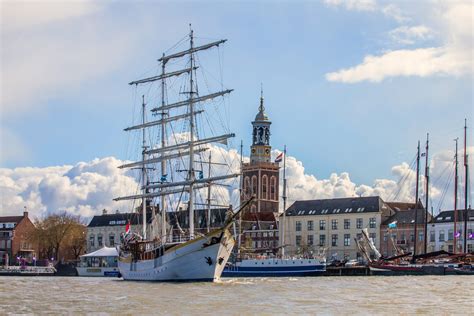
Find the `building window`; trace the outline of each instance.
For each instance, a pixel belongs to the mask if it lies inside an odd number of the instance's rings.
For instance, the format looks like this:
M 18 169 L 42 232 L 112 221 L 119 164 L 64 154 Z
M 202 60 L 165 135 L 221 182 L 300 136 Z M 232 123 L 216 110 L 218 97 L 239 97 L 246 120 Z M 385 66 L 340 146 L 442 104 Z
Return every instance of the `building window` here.
M 451 229 L 449 230 L 448 231 L 448 239 L 449 241 L 453 240 L 453 230 Z
M 312 235 L 308 235 L 307 238 L 307 244 L 308 246 L 312 246 L 314 242 L 314 236 Z
M 296 236 L 296 246 L 301 246 L 302 236 Z
M 361 233 L 357 233 L 356 237 L 358 241 L 359 239 L 359 242 L 362 238 L 362 234 Z
M 313 231 L 314 229 L 314 222 L 313 220 L 309 220 L 307 223 L 307 230 L 309 231 Z
M 430 231 L 430 242 L 435 242 L 435 231 Z
M 420 232 L 419 233 L 418 240 L 421 241 L 423 241 L 424 236 L 424 232 L 422 231 Z
M 301 221 L 296 221 L 296 225 L 295 230 L 297 231 L 301 231 L 302 229 L 302 225 Z
M 102 235 L 98 235 L 97 239 L 98 243 L 98 247 L 102 247 L 103 246 L 103 242 Z
M 350 246 L 350 234 L 344 234 L 344 246 Z
M 474 246 L 474 244 L 468 244 L 467 247 L 468 251 L 466 252 L 471 253 L 473 253 L 474 251 L 473 252 Z
M 332 237 L 332 243 L 331 241 L 332 246 L 337 246 L 338 239 L 338 235 L 337 234 L 333 234 Z
M 263 175 L 262 180 L 262 198 L 264 199 L 268 199 L 268 179 L 267 175 Z
M 331 222 L 332 230 L 337 230 L 338 228 L 338 223 L 337 219 L 333 219 Z
M 452 253 L 454 248 L 453 245 L 448 245 L 448 252 Z
M 270 199 L 273 200 L 277 200 L 276 191 L 276 177 L 274 176 L 273 175 L 270 179 Z
M 363 227 L 363 218 L 357 218 L 356 221 L 356 228 L 358 229 L 362 229 Z
M 257 184 L 257 178 L 256 176 L 252 176 L 252 195 L 254 195 L 258 197 Z
M 344 229 L 350 229 L 350 219 L 344 219 Z
M 110 247 L 114 247 L 115 245 L 115 236 L 116 235 L 113 234 L 109 235 L 109 243 Z
M 244 193 L 246 198 L 249 198 L 251 194 L 250 190 L 251 186 L 250 183 L 250 179 L 247 175 L 245 178 L 244 185 Z
M 445 241 L 445 232 L 446 231 L 443 230 L 439 231 L 439 241 Z
M 321 230 L 325 230 L 326 228 L 326 220 L 320 220 L 319 223 L 319 229 Z
M 89 243 L 90 247 L 95 247 L 95 239 L 94 235 L 91 235 L 89 238 Z
M 373 217 L 369 219 L 369 227 L 372 228 L 376 228 L 376 219 L 377 218 Z
M 320 235 L 319 238 L 319 246 L 323 247 L 324 245 L 325 247 L 326 235 Z
M 369 233 L 369 238 L 372 239 L 372 240 L 375 245 L 376 239 L 376 233 Z

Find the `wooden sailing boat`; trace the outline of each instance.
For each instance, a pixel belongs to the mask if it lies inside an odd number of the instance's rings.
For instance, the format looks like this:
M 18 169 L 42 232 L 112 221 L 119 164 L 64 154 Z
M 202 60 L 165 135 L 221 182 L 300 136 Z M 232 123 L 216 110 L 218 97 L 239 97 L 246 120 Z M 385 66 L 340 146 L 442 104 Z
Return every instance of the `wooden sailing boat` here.
M 123 236 L 119 251 L 119 270 L 124 280 L 171 281 L 214 281 L 219 279 L 235 243 L 229 228 L 240 210 L 249 204 L 244 202 L 236 213 L 230 211 L 222 227 L 202 234 L 196 233 L 194 225 L 195 198 L 196 190 L 204 188 L 212 182 L 235 178 L 240 175 L 234 173 L 205 177 L 202 170 L 197 169 L 195 156 L 207 150 L 206 145 L 217 142 L 225 142 L 235 134 L 227 134 L 200 139 L 197 134 L 198 129 L 196 116 L 204 111 L 196 107 L 202 102 L 229 94 L 233 90 L 229 89 L 203 96 L 199 96 L 196 81 L 196 53 L 224 44 L 227 40 L 221 40 L 199 46 L 194 45 L 193 29 L 189 31 L 189 49 L 169 55 L 164 54 L 159 60 L 162 70 L 160 75 L 131 82 L 130 85 L 140 85 L 161 80 L 161 105 L 150 110 L 161 119 L 146 122 L 146 105 L 144 97 L 142 104 L 142 120 L 141 124 L 126 128 L 125 131 L 142 130 L 142 156 L 140 161 L 125 164 L 119 168 L 139 168 L 141 172 L 141 193 L 117 198 L 114 200 L 141 200 L 141 214 L 143 218 L 143 229 L 142 234 L 128 232 Z M 169 234 L 166 215 L 173 206 L 181 203 L 181 198 L 187 195 L 187 201 L 189 229 L 177 238 Z M 187 75 L 189 79 L 186 91 L 181 92 L 187 99 L 172 103 L 166 103 L 166 79 Z M 160 198 L 160 214 L 161 228 L 158 234 L 152 235 L 147 227 L 147 207 L 154 198 Z M 173 125 L 182 120 L 187 120 L 187 141 L 174 144 L 167 144 L 167 131 L 174 132 Z M 166 72 L 166 67 L 170 61 L 178 60 L 184 57 L 189 59 L 189 67 L 176 71 Z M 161 138 L 161 144 L 148 144 L 146 140 L 146 132 L 158 126 Z M 151 171 L 156 164 L 160 164 L 160 172 L 156 175 L 160 181 L 152 181 Z M 186 169 L 177 170 L 169 162 L 177 160 L 181 167 L 187 163 Z M 185 177 L 179 180 L 179 172 L 185 172 Z M 175 172 L 174 176 L 168 177 L 169 172 Z

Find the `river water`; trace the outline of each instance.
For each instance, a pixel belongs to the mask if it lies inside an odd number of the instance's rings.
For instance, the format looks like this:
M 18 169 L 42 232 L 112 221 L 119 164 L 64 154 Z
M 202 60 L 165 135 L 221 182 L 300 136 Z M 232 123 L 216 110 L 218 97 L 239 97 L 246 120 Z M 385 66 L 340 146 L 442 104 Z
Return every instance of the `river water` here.
M 358 315 L 389 314 L 474 315 L 474 276 L 412 276 L 402 277 L 366 276 L 364 277 L 321 277 L 287 278 L 225 279 L 217 283 L 167 283 L 135 282 L 112 278 L 56 277 L 0 277 L 0 314 L 78 314 L 92 313 L 113 314 L 199 314 L 225 315 L 278 314 Z

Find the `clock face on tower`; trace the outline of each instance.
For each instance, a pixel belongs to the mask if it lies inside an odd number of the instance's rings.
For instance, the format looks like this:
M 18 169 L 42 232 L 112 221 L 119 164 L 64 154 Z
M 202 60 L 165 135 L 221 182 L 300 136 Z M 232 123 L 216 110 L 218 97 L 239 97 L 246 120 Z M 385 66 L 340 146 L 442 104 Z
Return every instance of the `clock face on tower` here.
M 251 154 L 255 154 L 256 151 L 255 148 L 252 148 L 251 152 L 253 153 Z
M 265 153 L 268 154 L 270 153 L 270 149 L 266 148 L 268 149 L 265 149 Z

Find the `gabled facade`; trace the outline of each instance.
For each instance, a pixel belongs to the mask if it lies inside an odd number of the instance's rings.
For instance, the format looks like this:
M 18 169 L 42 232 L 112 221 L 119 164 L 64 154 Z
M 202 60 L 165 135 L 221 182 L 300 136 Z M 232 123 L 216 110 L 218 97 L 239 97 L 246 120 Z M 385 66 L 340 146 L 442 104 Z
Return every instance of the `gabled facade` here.
M 18 258 L 27 262 L 32 263 L 38 252 L 38 246 L 30 240 L 35 227 L 28 216 L 28 212 L 24 211 L 23 216 L 6 216 L 0 217 L 0 265 L 11 264 L 15 264 L 18 262 Z

